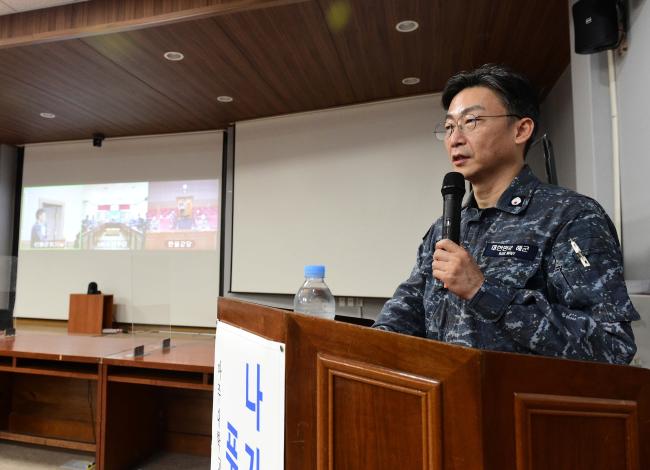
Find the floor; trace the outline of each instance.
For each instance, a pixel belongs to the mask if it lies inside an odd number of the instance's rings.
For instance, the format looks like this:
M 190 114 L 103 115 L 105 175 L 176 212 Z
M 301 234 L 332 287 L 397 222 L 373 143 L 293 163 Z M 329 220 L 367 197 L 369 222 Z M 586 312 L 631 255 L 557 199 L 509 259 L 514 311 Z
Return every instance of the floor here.
M 66 462 L 73 460 L 91 462 L 94 460 L 94 455 L 35 446 L 5 442 L 0 442 L 0 470 L 51 469 L 61 469 Z
M 94 455 L 89 454 L 14 443 L 0 442 L 0 470 L 48 470 L 52 469 L 65 470 L 79 470 L 86 469 L 86 464 L 94 461 Z M 153 457 L 133 470 L 180 470 L 187 469 L 198 470 L 210 470 L 210 459 L 206 457 L 201 457 L 182 454 L 163 453 Z

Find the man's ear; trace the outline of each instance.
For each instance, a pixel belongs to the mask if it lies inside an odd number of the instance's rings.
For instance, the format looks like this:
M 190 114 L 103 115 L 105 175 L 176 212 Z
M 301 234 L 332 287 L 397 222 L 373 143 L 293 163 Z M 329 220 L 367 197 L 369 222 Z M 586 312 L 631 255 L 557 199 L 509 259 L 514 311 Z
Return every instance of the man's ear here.
M 533 120 L 528 117 L 524 117 L 518 121 L 515 127 L 516 134 L 515 135 L 515 144 L 522 144 L 526 142 L 532 135 L 534 130 L 535 125 Z

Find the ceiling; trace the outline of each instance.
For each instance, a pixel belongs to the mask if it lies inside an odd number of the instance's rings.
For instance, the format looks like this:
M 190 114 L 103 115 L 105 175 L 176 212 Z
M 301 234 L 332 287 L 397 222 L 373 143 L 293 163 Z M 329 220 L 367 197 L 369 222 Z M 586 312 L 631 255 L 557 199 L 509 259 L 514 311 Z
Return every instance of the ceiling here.
M 91 138 L 98 131 L 109 137 L 165 133 L 225 128 L 229 122 L 440 91 L 450 74 L 488 62 L 505 63 L 529 75 L 544 97 L 569 63 L 569 22 L 567 0 L 301 0 L 177 1 L 192 8 L 169 15 L 152 9 L 139 10 L 133 0 L 94 0 L 84 3 L 0 17 L 0 98 L 0 142 L 14 144 Z M 419 30 L 399 34 L 394 25 L 405 18 L 419 21 Z M 181 51 L 185 60 L 173 63 L 162 58 L 165 51 Z M 409 86 L 401 84 L 404 77 L 420 77 L 420 84 Z M 232 103 L 218 102 L 217 96 L 233 96 Z M 53 120 L 40 117 L 42 111 L 57 115 Z
M 0 0 L 0 15 L 10 14 L 18 12 L 29 11 L 52 7 L 67 4 L 75 3 L 88 0 Z

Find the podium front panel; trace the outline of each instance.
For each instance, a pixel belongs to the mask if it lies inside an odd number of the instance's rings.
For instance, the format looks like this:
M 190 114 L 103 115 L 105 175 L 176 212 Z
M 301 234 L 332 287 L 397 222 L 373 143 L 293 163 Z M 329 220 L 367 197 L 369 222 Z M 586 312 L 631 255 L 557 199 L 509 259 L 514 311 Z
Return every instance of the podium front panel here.
M 360 462 L 365 462 L 368 468 L 442 469 L 442 428 L 441 387 L 440 382 L 427 378 L 399 372 L 365 362 L 352 361 L 342 358 L 319 355 L 317 359 L 318 446 L 318 468 L 352 468 Z M 405 442 L 410 452 L 404 452 Z
M 399 468 L 434 470 L 445 468 L 482 469 L 479 353 L 472 350 L 373 329 L 288 313 L 287 332 L 287 408 L 286 412 L 287 454 L 286 469 L 355 470 L 362 468 L 385 470 Z

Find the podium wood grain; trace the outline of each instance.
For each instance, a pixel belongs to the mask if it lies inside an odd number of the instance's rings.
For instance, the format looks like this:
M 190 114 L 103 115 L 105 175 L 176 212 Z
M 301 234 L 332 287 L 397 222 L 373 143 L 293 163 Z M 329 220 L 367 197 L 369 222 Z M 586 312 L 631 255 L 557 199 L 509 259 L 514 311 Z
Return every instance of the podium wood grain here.
M 93 334 L 98 335 L 102 334 L 103 328 L 111 328 L 113 321 L 113 295 L 97 294 L 71 294 L 69 302 L 68 333 L 81 334 Z

